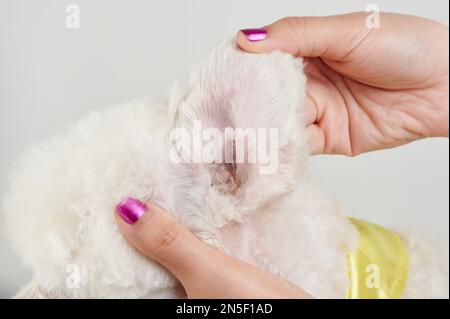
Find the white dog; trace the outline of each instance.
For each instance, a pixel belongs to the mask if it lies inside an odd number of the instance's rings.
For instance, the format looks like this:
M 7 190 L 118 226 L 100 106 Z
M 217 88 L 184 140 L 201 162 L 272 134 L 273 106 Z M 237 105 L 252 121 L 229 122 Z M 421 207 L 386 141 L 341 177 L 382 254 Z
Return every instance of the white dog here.
M 368 282 L 358 274 L 348 275 L 359 266 L 357 253 L 362 246 L 363 226 L 373 231 L 375 226 L 350 220 L 336 203 L 327 198 L 308 180 L 305 165 L 309 154 L 303 120 L 306 81 L 301 60 L 281 53 L 255 55 L 242 52 L 236 48 L 234 42 L 228 42 L 215 49 L 204 66 L 193 78 L 190 87 L 184 94 L 176 88 L 167 103 L 134 102 L 102 112 L 95 112 L 52 139 L 29 150 L 12 175 L 10 191 L 6 195 L 3 207 L 8 231 L 14 247 L 25 263 L 34 270 L 34 279 L 20 291 L 17 297 L 46 298 L 123 297 L 128 298 L 183 297 L 183 291 L 173 277 L 159 266 L 141 255 L 121 237 L 114 220 L 115 205 L 128 196 L 151 201 L 170 212 L 201 239 L 237 257 L 286 278 L 317 298 L 367 297 L 350 292 L 363 282 L 370 289 L 386 291 L 386 278 L 396 281 L 395 276 L 384 276 L 383 272 L 392 273 L 396 261 L 390 260 L 392 269 L 365 268 L 366 275 L 375 276 Z M 194 121 L 201 121 L 202 127 L 227 128 L 275 128 L 277 132 L 276 148 L 277 154 L 276 171 L 266 174 L 261 173 L 264 163 L 211 163 L 184 161 L 176 163 L 170 155 L 174 144 L 170 137 L 175 128 L 192 129 Z M 395 292 L 406 298 L 448 297 L 448 272 L 445 258 L 419 240 L 380 229 L 395 240 L 401 237 L 395 249 L 406 253 L 402 262 L 405 281 Z M 254 154 L 255 149 L 247 148 L 246 155 Z M 392 248 L 377 246 L 378 252 Z M 383 297 L 399 297 L 394 293 Z

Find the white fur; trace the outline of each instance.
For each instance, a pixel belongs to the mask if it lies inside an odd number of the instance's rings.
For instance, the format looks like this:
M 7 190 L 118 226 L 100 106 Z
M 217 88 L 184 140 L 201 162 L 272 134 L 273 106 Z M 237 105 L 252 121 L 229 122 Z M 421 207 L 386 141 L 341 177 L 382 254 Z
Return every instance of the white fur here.
M 118 232 L 113 215 L 116 203 L 129 196 L 152 201 L 166 209 L 202 239 L 237 257 L 265 268 L 299 285 L 315 297 L 344 298 L 347 287 L 346 249 L 355 249 L 358 235 L 338 204 L 326 197 L 309 181 L 305 168 L 308 155 L 307 138 L 303 125 L 306 79 L 302 70 L 302 61 L 280 53 L 254 55 L 240 52 L 231 41 L 215 49 L 202 69 L 194 75 L 189 89 L 185 92 L 175 89 L 168 103 L 155 103 L 151 101 L 137 101 L 102 112 L 95 112 L 52 139 L 29 150 L 17 166 L 4 201 L 3 210 L 12 243 L 26 265 L 33 269 L 36 277 L 19 293 L 18 297 L 62 298 L 67 297 L 182 297 L 182 291 L 173 277 L 156 264 L 141 255 L 126 242 Z M 169 158 L 169 131 L 175 127 L 190 127 L 195 119 L 201 120 L 205 127 L 279 128 L 279 165 L 277 173 L 265 176 L 258 173 L 258 164 L 236 164 L 235 171 L 238 187 L 220 176 L 228 171 L 222 164 L 173 164 Z M 406 236 L 411 260 L 411 276 L 404 297 L 448 297 L 448 271 L 442 257 Z M 70 287 L 74 266 L 79 268 L 81 281 L 80 288 Z

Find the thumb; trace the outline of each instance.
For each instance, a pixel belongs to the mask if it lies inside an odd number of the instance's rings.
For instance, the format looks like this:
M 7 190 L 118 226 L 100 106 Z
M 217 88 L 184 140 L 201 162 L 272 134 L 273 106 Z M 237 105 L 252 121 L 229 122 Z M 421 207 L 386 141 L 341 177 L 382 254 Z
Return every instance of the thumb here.
M 136 199 L 128 198 L 120 203 L 117 208 L 116 218 L 119 229 L 125 238 L 129 241 L 143 254 L 166 267 L 181 283 L 185 289 L 188 297 L 201 298 L 253 298 L 257 297 L 272 298 L 309 298 L 310 296 L 300 288 L 283 279 L 266 272 L 261 269 L 233 258 L 203 243 L 162 209 L 152 204 L 146 205 Z
M 255 53 L 270 52 L 277 50 L 297 56 L 310 57 L 316 57 L 320 56 L 333 60 L 341 60 L 353 50 L 369 33 L 370 29 L 366 27 L 365 22 L 369 13 L 353 13 L 341 15 L 322 17 L 288 17 L 277 21 L 261 29 L 244 29 L 239 31 L 237 35 L 237 42 L 240 48 L 246 51 Z
M 208 250 L 208 246 L 201 241 L 161 208 L 151 204 L 145 204 L 133 198 L 128 198 L 117 205 L 116 221 L 120 232 L 130 243 L 142 253 L 151 259 L 163 265 L 183 283 L 184 279 L 195 278 L 197 273 L 204 267 L 199 267 L 207 262 L 204 259 L 209 255 Z

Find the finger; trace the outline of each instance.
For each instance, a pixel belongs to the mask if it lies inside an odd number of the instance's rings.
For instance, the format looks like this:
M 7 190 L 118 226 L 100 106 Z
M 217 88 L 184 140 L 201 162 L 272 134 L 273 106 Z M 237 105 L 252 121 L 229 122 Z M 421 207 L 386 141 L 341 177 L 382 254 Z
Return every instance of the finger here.
M 142 253 L 151 259 L 160 263 L 173 273 L 181 282 L 188 276 L 197 276 L 203 265 L 207 262 L 210 251 L 208 246 L 202 242 L 161 208 L 151 204 L 145 204 L 133 198 L 128 198 L 120 203 L 117 207 L 116 220 L 120 231 L 127 240 Z
M 120 203 L 117 207 L 116 219 L 119 229 L 125 238 L 146 256 L 162 264 L 178 278 L 185 289 L 188 297 L 195 298 L 310 298 L 309 294 L 285 280 L 264 271 L 256 267 L 233 258 L 203 243 L 162 209 L 154 205 L 148 204 L 146 205 L 135 199 L 129 198 Z
M 238 32 L 237 37 L 237 42 L 240 48 L 246 51 L 255 53 L 270 52 L 278 50 L 297 56 L 314 57 L 319 56 L 334 60 L 341 60 L 351 52 L 369 33 L 370 29 L 366 27 L 365 22 L 367 17 L 367 13 L 352 13 L 350 14 L 322 17 L 290 17 L 281 19 L 272 24 L 260 29 L 244 29 Z
M 308 126 L 316 122 L 318 118 L 318 110 L 316 104 L 313 99 L 309 96 L 306 97 L 305 106 L 305 122 L 306 126 Z
M 307 127 L 307 134 L 309 137 L 310 151 L 312 155 L 315 155 L 324 154 L 325 146 L 325 135 L 322 129 L 316 124 L 312 124 Z

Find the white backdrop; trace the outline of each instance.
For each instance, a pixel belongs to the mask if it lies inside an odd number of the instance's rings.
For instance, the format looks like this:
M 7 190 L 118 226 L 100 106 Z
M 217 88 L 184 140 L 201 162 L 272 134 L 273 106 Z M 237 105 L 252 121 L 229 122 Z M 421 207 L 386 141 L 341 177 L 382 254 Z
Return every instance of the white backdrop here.
M 327 1 L 319 0 L 310 1 L 292 0 L 255 1 L 230 0 L 224 1 L 202 0 L 164 1 L 126 0 L 118 1 L 96 0 L 27 0 L 0 0 L 0 194 L 7 188 L 5 180 L 10 166 L 26 146 L 51 135 L 54 131 L 83 116 L 86 112 L 151 94 L 158 97 L 166 97 L 173 80 L 186 81 L 192 68 L 200 63 L 214 45 L 233 34 L 240 28 L 262 26 L 284 16 L 297 15 L 324 15 L 364 10 L 368 3 L 377 4 L 382 10 L 419 15 L 440 21 L 448 25 L 448 0 L 442 0 Z M 312 169 L 322 187 L 342 202 L 349 214 L 394 227 L 400 225 L 417 229 L 448 245 L 449 227 L 449 139 L 425 140 L 392 150 L 376 152 L 354 158 L 336 157 L 316 157 L 311 160 Z M 11 297 L 30 277 L 29 271 L 23 267 L 8 246 L 0 232 L 0 297 Z M 80 6 L 80 29 L 67 29 L 65 25 L 65 8 L 71 2 Z

